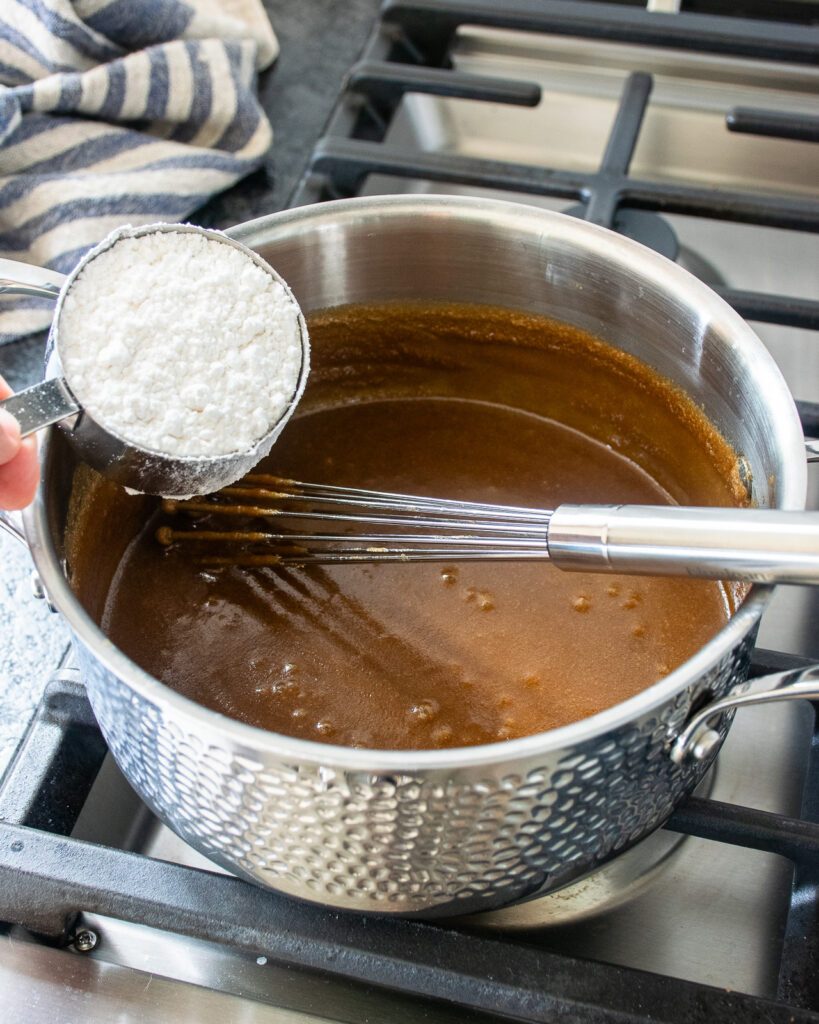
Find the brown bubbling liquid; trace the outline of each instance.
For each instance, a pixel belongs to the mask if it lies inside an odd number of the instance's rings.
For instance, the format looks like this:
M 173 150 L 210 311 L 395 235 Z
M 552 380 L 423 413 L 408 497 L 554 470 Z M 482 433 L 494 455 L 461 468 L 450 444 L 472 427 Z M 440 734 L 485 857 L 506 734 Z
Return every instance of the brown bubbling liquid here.
M 277 732 L 325 742 L 372 748 L 437 748 L 485 743 L 541 732 L 585 717 L 640 692 L 690 656 L 728 620 L 732 598 L 720 584 L 698 580 L 613 577 L 563 573 L 546 563 L 493 563 L 368 565 L 202 571 L 189 547 L 160 548 L 153 535 L 163 516 L 149 507 L 110 584 L 100 617 L 103 629 L 126 654 L 165 683 L 212 709 Z M 335 310 L 309 320 L 315 365 L 305 400 L 262 468 L 293 478 L 387 490 L 544 507 L 566 502 L 609 502 L 742 504 L 733 452 L 688 399 L 640 364 L 583 333 L 540 318 L 475 307 L 406 305 Z M 75 587 L 83 590 L 83 558 L 76 558 Z

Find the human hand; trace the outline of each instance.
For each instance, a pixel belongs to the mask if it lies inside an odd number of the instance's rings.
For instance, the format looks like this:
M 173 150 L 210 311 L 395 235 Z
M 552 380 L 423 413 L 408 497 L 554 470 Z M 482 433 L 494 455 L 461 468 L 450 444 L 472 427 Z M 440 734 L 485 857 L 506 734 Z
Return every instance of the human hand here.
M 30 503 L 34 496 L 39 478 L 39 463 L 35 437 L 21 439 L 19 426 L 13 416 L 0 408 L 0 509 L 13 510 L 21 509 Z M 0 375 L 0 401 L 13 393 Z

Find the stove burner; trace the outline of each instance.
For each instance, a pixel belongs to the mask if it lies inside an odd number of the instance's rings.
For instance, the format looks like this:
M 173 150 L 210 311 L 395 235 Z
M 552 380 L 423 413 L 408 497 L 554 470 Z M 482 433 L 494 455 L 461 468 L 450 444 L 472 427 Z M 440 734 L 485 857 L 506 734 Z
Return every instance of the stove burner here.
M 681 847 L 689 837 L 682 834 L 674 834 L 663 829 L 650 835 L 636 846 L 618 855 L 601 869 L 553 893 L 507 908 L 473 915 L 457 922 L 467 927 L 497 931 L 539 930 L 592 919 L 633 899 L 674 864 Z M 709 793 L 714 776 L 709 773 L 697 793 Z

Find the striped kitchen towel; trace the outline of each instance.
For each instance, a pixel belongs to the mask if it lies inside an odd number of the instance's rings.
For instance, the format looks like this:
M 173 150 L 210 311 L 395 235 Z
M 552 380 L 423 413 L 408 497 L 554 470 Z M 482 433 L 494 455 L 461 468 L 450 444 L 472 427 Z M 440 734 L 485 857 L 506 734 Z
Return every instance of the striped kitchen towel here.
M 259 0 L 0 0 L 0 256 L 68 272 L 87 250 L 118 225 L 182 220 L 211 197 L 259 166 L 272 140 L 271 128 L 256 98 L 256 73 L 276 59 L 278 44 Z M 0 343 L 49 326 L 52 305 L 40 299 L 0 296 Z

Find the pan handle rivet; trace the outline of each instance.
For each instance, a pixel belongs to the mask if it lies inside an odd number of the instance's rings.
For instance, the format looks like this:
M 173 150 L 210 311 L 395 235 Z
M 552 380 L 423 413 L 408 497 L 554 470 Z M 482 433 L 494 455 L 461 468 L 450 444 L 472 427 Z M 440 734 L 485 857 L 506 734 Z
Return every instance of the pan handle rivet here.
M 98 942 L 98 938 L 97 933 L 89 929 L 82 929 L 76 935 L 73 942 L 73 946 L 78 952 L 85 953 L 89 952 L 95 948 Z
M 721 735 L 713 729 L 704 726 L 693 738 L 692 743 L 691 754 L 695 760 L 702 761 L 707 759 L 719 745 L 721 741 Z

